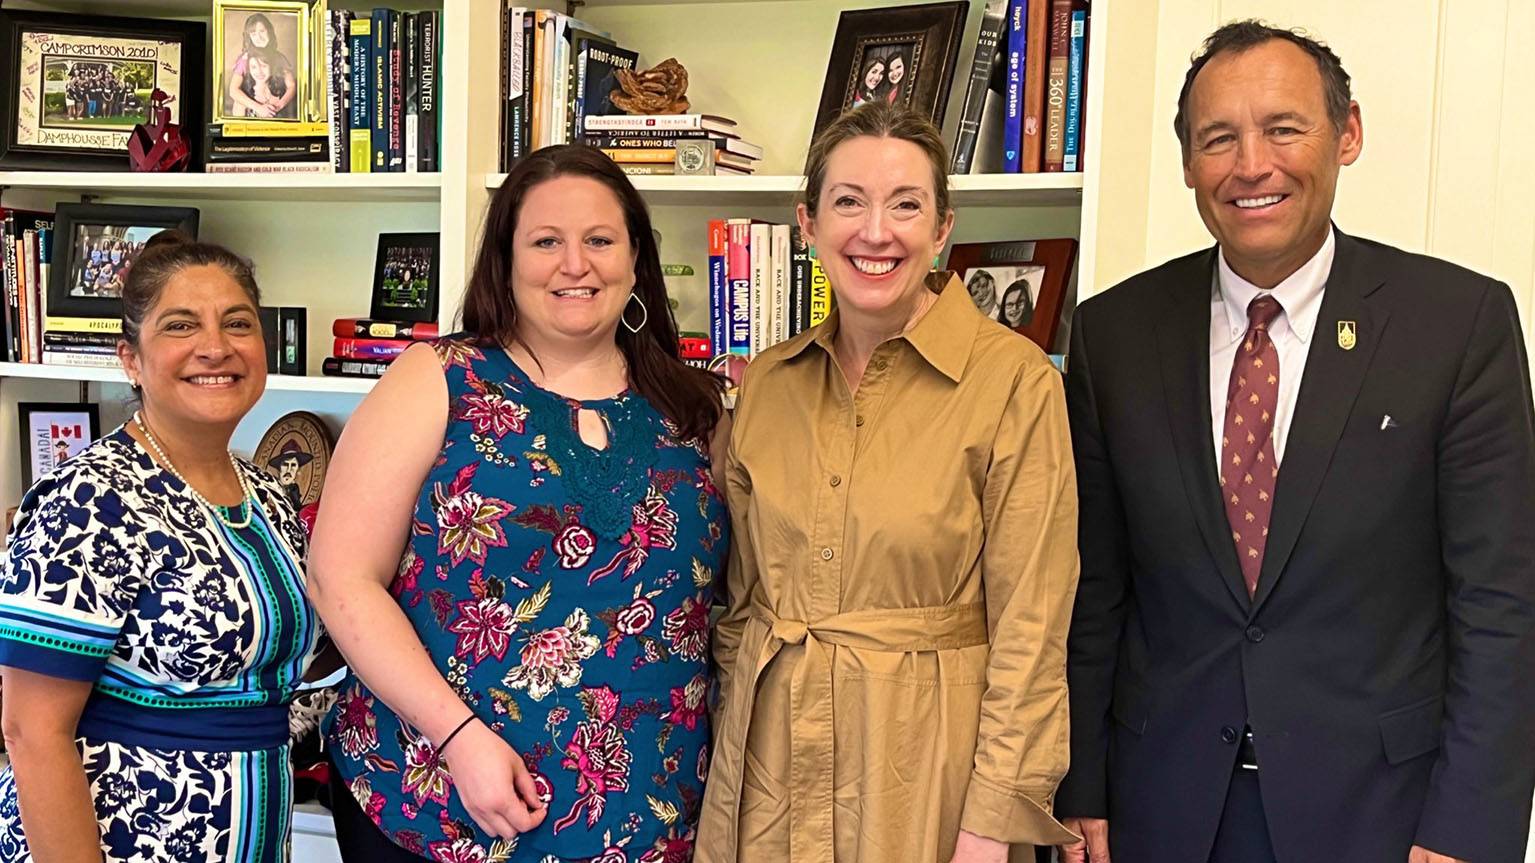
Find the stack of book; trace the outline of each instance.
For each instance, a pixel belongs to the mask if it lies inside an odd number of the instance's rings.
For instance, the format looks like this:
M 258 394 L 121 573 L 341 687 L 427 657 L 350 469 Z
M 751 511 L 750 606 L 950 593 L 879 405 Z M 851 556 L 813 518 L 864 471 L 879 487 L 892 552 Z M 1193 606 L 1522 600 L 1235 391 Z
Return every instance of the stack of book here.
M 750 357 L 823 321 L 831 310 L 832 296 L 828 280 L 797 227 L 741 218 L 711 219 L 708 225 L 710 338 L 712 352 L 717 356 L 729 353 Z
M 329 173 L 333 171 L 328 122 L 252 121 L 213 123 L 208 126 L 205 171 L 209 173 Z
M 11 362 L 42 362 L 44 353 L 43 310 L 53 233 L 53 213 L 0 208 L 0 286 L 3 290 L 3 320 L 0 324 L 5 339 L 0 359 Z
M 121 323 L 119 319 L 59 317 L 46 317 L 42 337 L 41 363 L 52 365 L 101 368 L 119 368 L 121 364 L 117 354 L 117 346 L 121 333 Z
M 975 55 L 952 156 L 951 173 L 1007 173 L 1074 172 L 1083 170 L 1087 42 L 1090 17 L 1088 0 L 986 0 Z
M 343 317 L 333 322 L 333 355 L 323 360 L 322 373 L 328 376 L 377 378 L 382 376 L 391 362 L 415 342 L 438 338 L 439 332 L 437 323 L 407 323 Z
M 726 118 L 702 114 L 676 114 L 672 115 L 589 115 L 585 117 L 583 142 L 601 149 L 631 175 L 684 173 L 739 176 L 751 174 L 764 153 L 761 147 L 741 139 L 735 132 L 735 122 Z M 685 152 L 690 147 L 694 148 L 690 159 Z

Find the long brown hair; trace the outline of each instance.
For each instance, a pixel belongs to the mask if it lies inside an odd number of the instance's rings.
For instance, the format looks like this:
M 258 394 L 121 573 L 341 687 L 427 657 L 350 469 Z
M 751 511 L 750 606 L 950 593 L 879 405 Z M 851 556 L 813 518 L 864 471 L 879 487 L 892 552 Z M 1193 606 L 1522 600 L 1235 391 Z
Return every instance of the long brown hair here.
M 615 339 L 627 363 L 630 386 L 677 426 L 681 437 L 706 441 L 722 414 L 723 379 L 683 363 L 679 355 L 678 328 L 670 308 L 649 213 L 640 195 L 621 169 L 597 149 L 581 145 L 562 145 L 543 148 L 521 158 L 491 199 L 481 244 L 460 310 L 461 325 L 484 345 L 510 343 L 517 339 L 518 312 L 512 290 L 514 235 L 523 201 L 533 186 L 563 176 L 585 177 L 602 183 L 614 193 L 623 211 L 630 242 L 636 254 L 634 292 L 647 308 L 647 319 L 637 334 L 620 325 Z

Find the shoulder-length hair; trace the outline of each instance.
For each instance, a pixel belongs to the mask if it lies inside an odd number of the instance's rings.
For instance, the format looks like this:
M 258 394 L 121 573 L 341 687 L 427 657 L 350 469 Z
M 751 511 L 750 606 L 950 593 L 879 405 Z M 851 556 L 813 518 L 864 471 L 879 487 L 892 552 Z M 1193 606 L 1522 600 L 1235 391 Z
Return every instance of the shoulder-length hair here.
M 615 339 L 628 365 L 629 385 L 678 427 L 682 439 L 695 438 L 706 442 L 723 412 L 723 379 L 681 362 L 678 331 L 667 296 L 651 220 L 642 198 L 622 170 L 598 149 L 580 145 L 558 145 L 537 150 L 518 161 L 490 201 L 482 240 L 460 310 L 461 324 L 483 345 L 520 343 L 517 310 L 512 289 L 514 235 L 522 204 L 531 188 L 561 176 L 585 177 L 601 183 L 613 192 L 624 212 L 627 231 L 635 256 L 635 293 L 648 311 L 638 334 L 621 325 Z

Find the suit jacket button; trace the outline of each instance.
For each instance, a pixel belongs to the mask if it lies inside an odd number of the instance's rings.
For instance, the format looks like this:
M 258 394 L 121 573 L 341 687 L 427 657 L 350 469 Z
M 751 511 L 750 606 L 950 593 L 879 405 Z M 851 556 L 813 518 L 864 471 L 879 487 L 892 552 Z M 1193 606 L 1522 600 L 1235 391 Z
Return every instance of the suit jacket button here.
M 1266 635 L 1263 629 L 1257 626 L 1249 626 L 1245 632 L 1245 636 L 1248 641 L 1255 644 L 1263 641 Z
M 1234 744 L 1239 740 L 1240 736 L 1238 730 L 1230 726 L 1226 726 L 1221 729 L 1220 735 L 1223 742 L 1227 744 Z

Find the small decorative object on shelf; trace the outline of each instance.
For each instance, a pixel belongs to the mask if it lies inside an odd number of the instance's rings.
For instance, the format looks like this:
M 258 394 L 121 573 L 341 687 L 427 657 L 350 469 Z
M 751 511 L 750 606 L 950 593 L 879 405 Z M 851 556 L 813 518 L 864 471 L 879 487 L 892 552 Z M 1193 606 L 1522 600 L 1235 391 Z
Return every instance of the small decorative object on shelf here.
M 370 317 L 377 320 L 411 323 L 436 321 L 439 290 L 439 234 L 431 232 L 380 234 L 374 276 Z M 379 356 L 353 357 L 375 359 Z
M 165 92 L 173 123 L 199 122 L 203 111 L 201 82 L 205 68 L 205 26 L 199 22 L 30 12 L 0 11 L 0 134 L 0 170 L 77 170 L 122 171 L 134 126 L 153 123 L 151 96 L 156 90 Z M 187 142 L 196 159 L 197 140 Z
M 150 122 L 135 125 L 128 142 L 128 150 L 131 169 L 136 172 L 185 172 L 190 161 L 190 149 L 179 124 L 172 122 L 169 104 L 172 98 L 156 87 L 151 95 Z
M 48 403 L 22 402 L 17 407 L 20 423 L 22 488 L 28 488 L 36 481 L 49 475 L 58 465 L 82 450 L 100 435 L 99 407 L 93 403 Z
M 955 244 L 950 253 L 946 268 L 964 281 L 972 298 L 983 314 L 1028 337 L 1048 353 L 1053 349 L 1070 271 L 1076 254 L 1077 240 L 1068 238 L 1039 240 L 965 244 Z
M 689 80 L 687 70 L 674 58 L 669 58 L 649 70 L 638 72 L 628 69 L 615 69 L 614 73 L 620 89 L 609 94 L 611 103 L 628 114 L 681 114 L 688 111 L 690 104 L 686 96 Z
M 873 101 L 885 101 L 910 107 L 941 125 L 962 38 L 962 29 L 969 3 L 962 0 L 911 6 L 848 10 L 840 14 L 815 127 L 817 133 L 845 110 Z
M 708 139 L 678 139 L 675 148 L 674 173 L 678 175 L 714 175 L 716 164 L 716 149 L 713 141 Z
M 333 443 L 329 431 L 321 418 L 312 413 L 300 411 L 287 414 L 270 427 L 261 439 L 252 456 L 252 461 L 278 479 L 291 501 L 298 510 L 307 530 L 311 530 L 332 452 Z
M 301 376 L 307 374 L 306 346 L 307 342 L 307 309 L 303 307 L 280 306 L 261 306 L 259 311 L 266 351 L 266 364 L 268 373 Z

